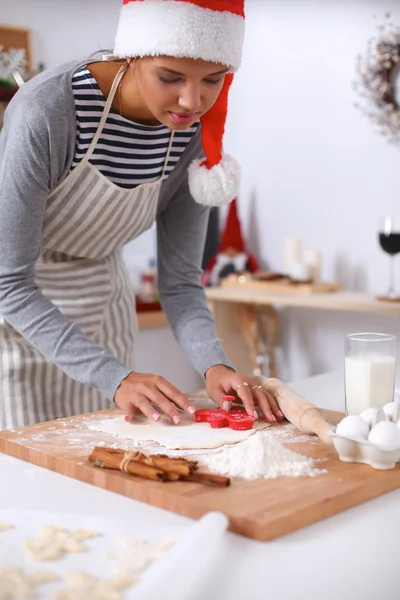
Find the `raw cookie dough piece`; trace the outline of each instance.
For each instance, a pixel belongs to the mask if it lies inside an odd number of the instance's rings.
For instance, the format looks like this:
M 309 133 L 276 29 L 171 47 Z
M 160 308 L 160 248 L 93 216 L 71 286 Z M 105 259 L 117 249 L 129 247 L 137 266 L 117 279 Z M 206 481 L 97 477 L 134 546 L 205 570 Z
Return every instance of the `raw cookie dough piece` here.
M 138 539 L 127 539 L 123 538 L 118 541 L 123 548 L 123 552 L 111 555 L 116 561 L 117 568 L 120 572 L 137 574 L 144 571 L 150 564 L 163 558 L 176 542 L 173 540 L 149 541 Z
M 65 590 L 56 592 L 53 598 L 57 600 L 123 600 L 124 595 L 122 591 L 135 582 L 134 578 L 127 576 L 116 577 L 106 580 L 99 580 L 88 574 L 83 572 L 72 572 L 64 576 L 70 588 Z
M 83 541 L 87 539 L 91 539 L 100 536 L 101 534 L 100 532 L 96 530 L 83 528 L 79 528 L 72 531 L 72 534 L 76 540 Z
M 24 545 L 27 549 L 32 560 L 39 561 L 46 561 L 60 559 L 64 554 L 85 552 L 85 548 L 82 542 L 83 540 L 92 538 L 101 534 L 97 531 L 86 529 L 78 529 L 71 531 L 66 530 L 59 526 L 54 525 L 44 526 L 39 528 L 40 539 L 29 539 L 24 541 Z
M 228 444 L 233 444 L 244 440 L 253 435 L 257 430 L 266 428 L 270 425 L 264 421 L 255 421 L 253 429 L 244 431 L 237 431 L 227 428 L 213 429 L 206 423 L 196 423 L 191 416 L 181 412 L 182 423 L 178 426 L 174 425 L 164 415 L 159 422 L 154 423 L 142 415 L 136 415 L 134 422 L 127 422 L 123 415 L 96 422 L 90 425 L 90 429 L 105 432 L 117 436 L 133 439 L 137 442 L 155 442 L 171 450 L 198 449 L 216 448 Z
M 29 573 L 26 578 L 32 586 L 37 586 L 52 582 L 58 579 L 58 576 L 48 571 L 38 571 L 33 573 Z
M 6 531 L 13 528 L 13 525 L 11 523 L 5 522 L 1 522 L 0 520 L 0 532 Z
M 0 600 L 5 600 L 22 599 L 24 600 L 37 598 L 35 591 L 35 587 L 49 582 L 55 581 L 58 577 L 48 572 L 40 572 L 25 574 L 18 568 L 13 566 L 8 566 L 6 567 L 0 567 Z

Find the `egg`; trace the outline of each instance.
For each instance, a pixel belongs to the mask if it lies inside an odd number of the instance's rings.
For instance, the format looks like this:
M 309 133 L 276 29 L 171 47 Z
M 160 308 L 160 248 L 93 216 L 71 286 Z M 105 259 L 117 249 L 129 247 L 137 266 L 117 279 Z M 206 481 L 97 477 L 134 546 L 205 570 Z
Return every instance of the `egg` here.
M 372 407 L 362 411 L 359 416 L 367 422 L 370 428 L 371 428 L 381 421 L 387 420 L 387 417 L 383 409 L 379 409 L 374 407 Z
M 383 448 L 391 449 L 396 448 L 400 448 L 400 428 L 397 427 L 395 423 L 388 421 L 381 421 L 374 426 L 371 430 L 368 437 L 368 441 L 374 444 Z
M 336 433 L 341 436 L 345 437 L 362 438 L 366 439 L 369 433 L 369 426 L 367 422 L 358 415 L 349 415 L 344 418 L 336 427 Z
M 383 406 L 383 410 L 386 416 L 390 421 L 397 422 L 400 418 L 400 403 L 396 402 L 392 402 L 388 403 Z

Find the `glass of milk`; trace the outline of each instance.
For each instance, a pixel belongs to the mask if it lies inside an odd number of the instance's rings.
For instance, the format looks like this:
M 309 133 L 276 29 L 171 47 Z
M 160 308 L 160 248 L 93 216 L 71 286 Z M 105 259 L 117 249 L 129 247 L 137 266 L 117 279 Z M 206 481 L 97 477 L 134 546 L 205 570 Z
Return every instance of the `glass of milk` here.
M 396 337 L 388 334 L 374 333 L 355 333 L 346 336 L 345 349 L 345 392 L 346 414 L 358 414 L 365 409 L 372 407 L 380 408 L 385 404 L 394 400 L 395 371 Z

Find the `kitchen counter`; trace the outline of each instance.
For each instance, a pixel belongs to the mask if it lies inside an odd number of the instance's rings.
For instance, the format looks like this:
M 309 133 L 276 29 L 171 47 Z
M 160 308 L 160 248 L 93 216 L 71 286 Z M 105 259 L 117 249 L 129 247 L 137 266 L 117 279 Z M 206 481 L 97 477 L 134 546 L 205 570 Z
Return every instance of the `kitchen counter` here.
M 400 489 L 301 530 L 268 543 L 260 543 L 231 534 L 227 535 L 218 575 L 209 577 L 207 600 L 262 600 L 269 598 L 276 600 L 394 600 L 400 598 L 400 570 L 398 566 L 398 533 L 400 529 Z M 189 524 L 190 520 L 0 454 L 0 508 L 14 512 L 32 510 L 84 515 L 107 521 L 114 518 L 125 519 L 131 532 L 137 528 L 140 533 L 166 530 L 178 533 Z M 335 372 L 292 383 L 291 387 L 310 401 L 325 408 L 343 410 L 344 397 L 342 374 Z

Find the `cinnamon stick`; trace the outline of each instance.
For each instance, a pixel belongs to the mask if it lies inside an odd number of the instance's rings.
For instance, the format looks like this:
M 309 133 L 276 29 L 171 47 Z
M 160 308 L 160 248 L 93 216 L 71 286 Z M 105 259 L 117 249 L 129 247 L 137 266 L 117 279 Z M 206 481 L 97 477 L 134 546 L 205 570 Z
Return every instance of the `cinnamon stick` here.
M 168 481 L 167 476 L 168 474 L 163 471 L 147 465 L 134 461 L 130 461 L 125 470 L 130 474 L 138 476 L 142 478 L 158 481 Z M 107 455 L 104 460 L 90 456 L 90 459 L 95 466 L 102 468 L 108 468 L 120 470 L 120 460 L 114 463 Z
M 153 465 L 167 472 L 176 473 L 183 476 L 188 476 L 194 472 L 197 468 L 197 462 L 189 461 L 185 459 L 175 458 L 171 458 L 165 455 L 157 455 L 147 456 L 143 455 L 146 462 L 149 458 Z
M 190 461 L 183 458 L 171 458 L 165 455 L 158 454 L 156 455 L 147 455 L 139 451 L 129 452 L 131 456 L 130 460 L 150 466 L 168 473 L 176 473 L 180 475 L 187 476 L 193 473 L 197 467 L 197 463 L 194 461 Z M 96 447 L 92 452 L 91 457 L 96 458 L 102 456 L 104 461 L 105 457 L 104 452 L 107 452 L 107 458 L 112 459 L 112 463 L 116 464 L 115 458 L 117 458 L 120 462 L 127 453 L 123 450 L 111 448 Z M 116 468 L 119 468 L 118 463 Z
M 172 482 L 176 482 L 180 480 L 182 476 L 176 473 L 169 472 L 165 472 L 166 477 L 166 481 Z
M 197 467 L 197 462 L 187 460 L 183 458 L 171 458 L 164 455 L 149 455 L 136 451 L 131 452 L 113 448 L 95 447 L 89 457 L 94 466 L 119 470 L 144 478 L 153 480 L 174 482 L 179 481 L 202 483 L 224 487 L 230 486 L 230 478 L 218 475 L 196 471 Z
M 222 476 L 198 471 L 189 476 L 182 476 L 180 479 L 184 481 L 202 483 L 207 483 L 221 487 L 228 487 L 230 484 L 230 477 Z

